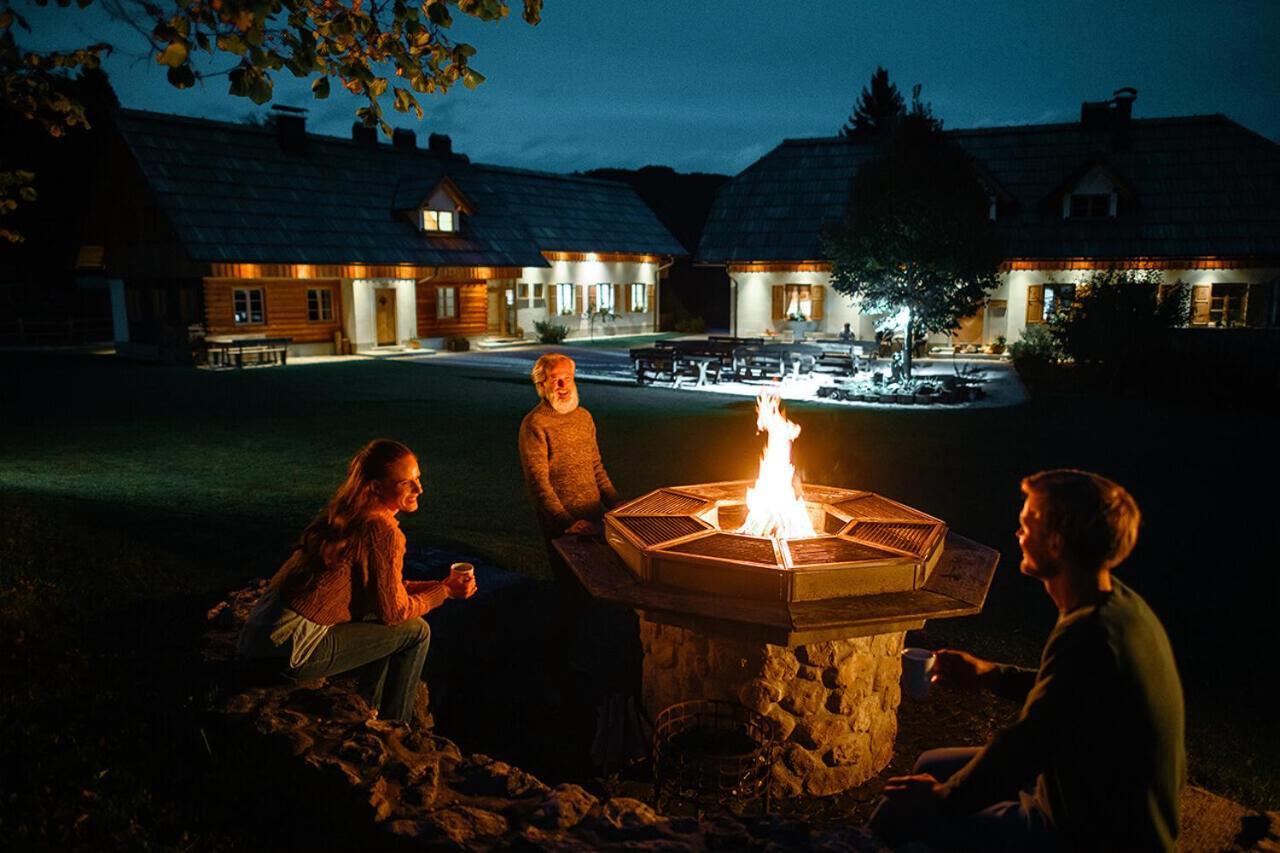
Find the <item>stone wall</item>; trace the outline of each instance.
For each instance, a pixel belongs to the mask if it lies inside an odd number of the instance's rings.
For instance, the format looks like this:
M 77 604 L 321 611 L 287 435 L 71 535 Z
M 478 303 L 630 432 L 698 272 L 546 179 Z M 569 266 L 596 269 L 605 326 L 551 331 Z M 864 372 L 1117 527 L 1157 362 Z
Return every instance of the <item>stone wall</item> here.
M 872 778 L 891 761 L 897 729 L 903 632 L 819 643 L 792 648 L 715 637 L 642 619 L 640 627 L 644 656 L 644 701 L 653 717 L 672 704 L 693 699 L 716 699 L 739 702 L 776 722 L 783 746 L 773 772 L 772 791 L 775 796 L 825 796 L 852 788 Z

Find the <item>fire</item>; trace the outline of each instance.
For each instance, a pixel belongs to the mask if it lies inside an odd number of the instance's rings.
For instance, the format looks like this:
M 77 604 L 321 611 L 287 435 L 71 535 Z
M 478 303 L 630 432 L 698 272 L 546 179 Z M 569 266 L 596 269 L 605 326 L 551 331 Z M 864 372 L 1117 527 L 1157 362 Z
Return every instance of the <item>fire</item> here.
M 770 392 L 763 392 L 757 399 L 757 431 L 767 432 L 767 441 L 755 486 L 748 488 L 746 499 L 749 515 L 739 532 L 751 535 L 784 538 L 814 537 L 816 533 L 802 499 L 796 495 L 793 484 L 795 474 L 791 459 L 791 444 L 800 433 L 800 426 L 787 420 L 780 410 L 780 397 Z

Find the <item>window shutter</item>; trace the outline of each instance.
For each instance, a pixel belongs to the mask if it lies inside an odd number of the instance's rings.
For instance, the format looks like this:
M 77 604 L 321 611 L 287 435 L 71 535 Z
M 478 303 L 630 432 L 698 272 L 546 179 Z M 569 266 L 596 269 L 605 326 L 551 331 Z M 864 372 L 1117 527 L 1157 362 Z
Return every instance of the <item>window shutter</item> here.
M 633 310 L 633 295 L 634 285 L 625 285 L 623 288 L 623 298 L 624 302 L 622 306 L 624 311 L 630 314 Z
M 1193 286 L 1191 321 L 1191 325 L 1207 325 L 1210 318 L 1210 306 L 1212 290 L 1212 284 L 1198 284 Z
M 1044 284 L 1031 284 L 1027 288 L 1026 325 L 1044 323 Z
M 558 313 L 557 303 L 558 289 L 558 285 L 553 283 L 545 286 L 546 290 L 546 311 L 548 317 L 555 317 Z
M 646 309 L 648 313 L 656 313 L 656 306 L 654 298 L 654 284 L 646 284 Z
M 614 298 L 614 304 L 613 313 L 620 313 L 629 309 L 625 302 L 628 301 L 624 292 L 627 286 L 615 283 L 613 286 Z
M 587 313 L 594 313 L 597 308 L 597 288 L 594 284 L 587 286 Z
M 785 290 L 783 285 L 774 285 L 772 288 L 772 320 L 776 322 L 782 320 L 783 316 L 785 297 Z
M 820 285 L 813 285 L 810 289 L 811 292 L 812 320 L 816 321 L 824 319 L 824 297 L 825 287 Z

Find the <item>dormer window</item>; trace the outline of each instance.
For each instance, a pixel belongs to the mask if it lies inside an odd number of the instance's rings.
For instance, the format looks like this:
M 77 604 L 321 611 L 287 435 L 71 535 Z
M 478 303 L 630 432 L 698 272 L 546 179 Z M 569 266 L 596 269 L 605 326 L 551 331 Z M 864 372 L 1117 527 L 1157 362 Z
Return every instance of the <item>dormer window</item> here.
M 1104 194 L 1098 193 L 1077 193 L 1071 195 L 1068 215 L 1070 219 L 1106 219 L 1115 217 L 1115 194 L 1111 193 Z
M 458 218 L 454 211 L 448 210 L 422 209 L 421 214 L 422 231 L 431 232 L 456 232 Z

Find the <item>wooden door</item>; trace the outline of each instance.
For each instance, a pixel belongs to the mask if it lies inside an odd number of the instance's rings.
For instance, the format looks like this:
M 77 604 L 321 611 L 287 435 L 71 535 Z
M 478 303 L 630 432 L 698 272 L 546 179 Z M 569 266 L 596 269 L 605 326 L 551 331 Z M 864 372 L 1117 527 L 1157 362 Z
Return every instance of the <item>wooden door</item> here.
M 499 287 L 490 285 L 487 290 L 487 305 L 486 330 L 490 333 L 501 334 L 504 314 L 502 302 L 503 294 Z
M 376 343 L 380 346 L 396 344 L 397 338 L 396 291 L 390 288 L 375 289 L 376 331 Z

